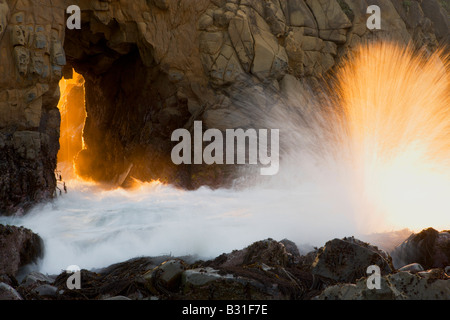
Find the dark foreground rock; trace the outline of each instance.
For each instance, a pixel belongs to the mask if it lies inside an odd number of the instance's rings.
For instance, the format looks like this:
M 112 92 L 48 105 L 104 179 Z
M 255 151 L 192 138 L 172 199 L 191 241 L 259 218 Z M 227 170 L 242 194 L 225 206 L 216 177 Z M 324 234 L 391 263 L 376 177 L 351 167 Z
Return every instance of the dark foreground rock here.
M 30 230 L 20 227 L 6 226 L 0 225 L 0 275 L 4 274 L 16 276 L 20 268 L 35 261 L 43 255 L 43 242 L 41 238 Z
M 23 300 L 23 299 L 17 291 L 11 286 L 5 283 L 0 283 L 0 300 Z
M 416 234 L 413 234 L 396 248 L 392 253 L 395 266 L 399 268 L 412 263 L 419 263 L 424 269 L 443 268 L 450 265 L 450 231 L 444 231 L 440 232 L 432 228 L 429 228 Z
M 65 272 L 59 275 L 52 285 L 57 288 L 57 295 L 52 299 L 112 299 L 116 297 L 126 297 L 132 299 L 191 299 L 198 300 L 211 299 L 215 300 L 234 299 L 254 300 L 265 299 L 308 299 L 321 292 L 317 290 L 309 290 L 313 283 L 313 278 L 311 274 L 302 270 L 295 260 L 300 258 L 292 247 L 288 251 L 283 243 L 270 239 L 257 242 L 242 250 L 236 250 L 231 253 L 222 255 L 213 260 L 207 261 L 198 261 L 189 263 L 188 257 L 182 259 L 170 257 L 140 258 L 117 264 L 96 272 L 81 270 L 81 290 L 68 290 L 66 283 L 71 274 Z M 38 293 L 28 294 L 22 291 L 23 296 L 38 298 Z
M 433 271 L 432 277 L 426 272 L 422 274 L 413 274 L 409 272 L 400 272 L 382 277 L 380 289 L 369 289 L 367 285 L 367 278 L 359 279 L 356 284 L 340 284 L 326 288 L 319 296 L 314 298 L 318 300 L 450 300 L 450 277 L 445 274 L 441 268 Z
M 388 254 L 374 246 L 351 237 L 352 238 L 336 239 L 332 240 L 326 243 L 324 247 L 319 250 L 315 259 L 312 265 L 312 273 L 315 275 L 336 281 L 336 282 L 353 283 L 358 279 L 366 275 L 368 266 L 377 265 L 380 269 L 382 274 L 389 274 L 394 270 L 391 259 Z
M 211 261 L 200 263 L 192 270 L 185 271 L 183 279 L 184 287 L 184 293 L 187 297 L 192 296 L 197 299 L 231 299 L 236 295 L 236 299 L 308 299 L 316 294 L 316 290 L 312 289 L 313 279 L 312 274 L 304 269 L 300 263 L 300 255 L 289 240 L 279 242 L 272 239 L 257 242 L 242 250 L 236 250 L 231 253 L 222 255 Z
M 11 276 L 0 277 L 0 299 L 51 300 L 243 300 L 298 300 L 321 299 L 450 299 L 450 285 L 449 268 L 424 269 L 422 265 L 415 263 L 398 270 L 393 267 L 390 255 L 374 246 L 351 237 L 331 240 L 322 247 L 302 256 L 294 243 L 288 240 L 277 241 L 270 239 L 256 242 L 243 249 L 223 254 L 212 260 L 196 262 L 195 257 L 181 257 L 177 258 L 169 256 L 136 258 L 95 271 L 80 270 L 81 288 L 76 290 L 69 290 L 67 283 L 75 274 L 64 272 L 57 276 L 48 276 L 33 271 L 19 283 Z M 379 265 L 381 273 L 380 277 L 381 289 L 368 289 L 367 266 Z

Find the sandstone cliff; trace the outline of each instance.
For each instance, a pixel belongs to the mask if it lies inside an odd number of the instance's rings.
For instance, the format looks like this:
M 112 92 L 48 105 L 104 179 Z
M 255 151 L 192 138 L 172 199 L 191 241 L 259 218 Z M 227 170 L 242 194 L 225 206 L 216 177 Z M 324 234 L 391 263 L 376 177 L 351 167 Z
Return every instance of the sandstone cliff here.
M 271 99 L 278 99 L 283 85 L 294 85 L 319 78 L 334 67 L 342 56 L 362 42 L 372 39 L 387 37 L 403 43 L 413 42 L 416 47 L 432 51 L 449 41 L 450 24 L 447 11 L 435 0 L 286 0 L 134 0 L 0 0 L 0 213 L 13 213 L 38 201 L 52 196 L 56 184 L 54 175 L 59 147 L 60 123 L 58 82 L 64 74 L 69 77 L 72 67 L 85 78 L 87 117 L 84 130 L 85 149 L 78 155 L 76 162 L 79 174 L 103 182 L 122 183 L 127 174 L 142 180 L 158 179 L 188 188 L 194 188 L 206 183 L 212 186 L 222 186 L 228 173 L 221 167 L 176 167 L 170 160 L 170 133 L 177 128 L 191 128 L 194 120 L 202 120 L 208 128 L 259 127 L 254 111 L 270 115 L 273 101 L 258 98 L 261 92 L 271 92 Z M 371 31 L 366 28 L 366 9 L 369 4 L 378 4 L 382 12 L 382 30 Z M 81 7 L 82 30 L 68 30 L 65 25 L 67 17 L 66 8 L 73 3 Z M 246 109 L 234 102 L 237 95 L 253 98 L 253 108 Z

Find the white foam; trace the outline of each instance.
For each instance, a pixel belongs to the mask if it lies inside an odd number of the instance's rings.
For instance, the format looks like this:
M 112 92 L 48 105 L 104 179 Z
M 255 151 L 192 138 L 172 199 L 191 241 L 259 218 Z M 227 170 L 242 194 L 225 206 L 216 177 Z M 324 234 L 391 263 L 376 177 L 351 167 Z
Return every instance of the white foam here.
M 7 218 L 2 216 L 0 223 L 23 225 L 41 236 L 45 243 L 45 256 L 40 266 L 41 271 L 47 273 L 58 273 L 72 264 L 88 269 L 102 267 L 138 256 L 154 256 L 163 254 L 182 255 L 191 254 L 209 258 L 237 249 L 243 248 L 255 241 L 271 237 L 278 240 L 287 238 L 300 244 L 322 245 L 331 238 L 352 235 L 356 230 L 355 220 L 346 199 L 311 184 L 305 185 L 299 182 L 296 188 L 289 184 L 284 188 L 265 186 L 243 190 L 213 190 L 202 188 L 196 191 L 184 191 L 156 183 L 143 185 L 139 190 L 104 190 L 92 184 L 78 181 L 68 181 L 69 193 L 58 198 L 51 203 L 36 206 L 26 217 Z

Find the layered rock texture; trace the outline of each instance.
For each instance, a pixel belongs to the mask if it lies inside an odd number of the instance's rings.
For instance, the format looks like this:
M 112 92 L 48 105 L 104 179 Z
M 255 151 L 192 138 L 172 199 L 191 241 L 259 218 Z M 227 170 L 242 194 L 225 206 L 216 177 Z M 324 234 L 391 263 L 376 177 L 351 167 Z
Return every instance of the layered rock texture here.
M 84 131 L 84 148 L 75 159 L 78 175 L 119 186 L 132 177 L 146 181 L 156 179 L 190 189 L 205 184 L 215 187 L 225 185 L 230 177 L 229 168 L 217 166 L 175 166 L 170 159 L 170 152 L 174 144 L 170 140 L 172 130 L 180 128 L 192 129 L 194 120 L 202 120 L 205 128 L 257 128 L 264 125 L 261 114 L 270 118 L 274 101 L 281 98 L 280 85 L 287 80 L 301 83 L 319 78 L 339 63 L 339 59 L 362 42 L 385 37 L 404 43 L 413 42 L 416 47 L 432 51 L 449 41 L 449 21 L 447 11 L 435 0 L 420 1 L 382 0 L 200 0 L 196 1 L 158 0 L 121 1 L 117 0 L 0 0 L 0 212 L 9 214 L 17 212 L 42 199 L 51 197 L 56 187 L 54 174 L 59 146 L 60 122 L 58 82 L 63 75 L 70 77 L 72 67 L 85 78 L 85 107 L 87 115 Z M 81 8 L 81 30 L 67 30 L 66 25 L 66 7 L 76 4 Z M 382 14 L 381 30 L 367 30 L 367 7 L 372 4 L 380 6 Z M 250 103 L 236 103 L 245 97 Z M 264 97 L 263 92 L 270 92 L 270 99 Z

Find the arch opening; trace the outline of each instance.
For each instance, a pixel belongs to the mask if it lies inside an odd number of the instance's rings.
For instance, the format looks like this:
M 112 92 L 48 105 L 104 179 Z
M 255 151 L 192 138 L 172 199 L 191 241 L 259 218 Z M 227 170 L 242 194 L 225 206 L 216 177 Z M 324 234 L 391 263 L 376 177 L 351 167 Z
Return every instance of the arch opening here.
M 61 116 L 60 139 L 60 149 L 57 156 L 58 164 L 57 170 L 66 178 L 72 179 L 77 176 L 74 167 L 76 158 L 79 152 L 84 148 L 83 131 L 86 118 L 85 101 L 85 81 L 82 75 L 71 69 L 69 74 L 67 74 L 61 79 L 59 84 L 60 90 L 60 99 L 58 105 Z
M 149 181 L 156 180 L 188 186 L 188 181 L 183 174 L 184 169 L 173 164 L 170 158 L 171 147 L 170 138 L 172 131 L 183 126 L 190 120 L 187 100 L 165 70 L 151 58 L 151 52 L 145 52 L 145 59 L 141 58 L 142 53 L 137 39 L 122 38 L 119 42 L 116 37 L 122 32 L 121 27 L 114 20 L 99 30 L 92 19 L 82 24 L 81 30 L 67 30 L 64 47 L 67 59 L 67 64 L 63 72 L 73 79 L 64 78 L 60 84 L 61 93 L 60 110 L 62 116 L 61 127 L 61 149 L 58 155 L 58 167 L 66 171 L 66 176 L 74 176 L 112 186 L 129 186 L 134 180 Z M 134 33 L 128 31 L 127 36 Z

